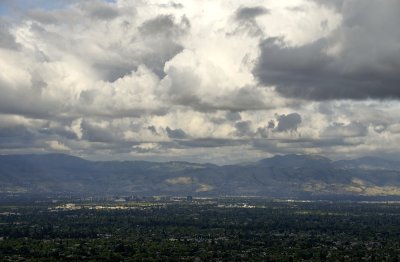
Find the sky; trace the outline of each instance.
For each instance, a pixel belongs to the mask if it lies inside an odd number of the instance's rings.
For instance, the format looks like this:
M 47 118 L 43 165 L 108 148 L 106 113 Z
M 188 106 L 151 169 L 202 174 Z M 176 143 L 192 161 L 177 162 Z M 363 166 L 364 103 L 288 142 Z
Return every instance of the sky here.
M 138 160 L 161 161 L 177 160 L 223 164 L 253 161 L 279 154 L 316 154 L 335 159 L 355 158 L 368 155 L 397 159 L 400 155 L 400 32 L 400 2 L 396 0 L 254 0 L 240 1 L 192 0 L 178 1 L 140 0 L 92 1 L 40 0 L 0 0 L 0 154 L 43 153 L 64 153 L 96 160 Z

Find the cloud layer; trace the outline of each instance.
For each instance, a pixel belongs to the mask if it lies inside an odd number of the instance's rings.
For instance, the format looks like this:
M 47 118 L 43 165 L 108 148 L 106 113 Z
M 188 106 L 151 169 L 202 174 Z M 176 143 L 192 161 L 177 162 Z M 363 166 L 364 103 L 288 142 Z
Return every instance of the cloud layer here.
M 188 1 L 180 2 L 119 0 L 115 1 L 34 1 L 28 6 L 19 1 L 0 1 L 0 153 L 47 152 L 64 152 L 95 159 L 110 159 L 183 160 L 224 163 L 252 160 L 274 154 L 289 153 L 314 153 L 336 158 L 369 154 L 399 155 L 400 151 L 396 146 L 400 141 L 400 118 L 397 113 L 399 108 L 400 34 L 398 30 L 400 6 L 397 1 L 358 0 L 340 1 L 297 0 L 286 3 L 279 1 Z

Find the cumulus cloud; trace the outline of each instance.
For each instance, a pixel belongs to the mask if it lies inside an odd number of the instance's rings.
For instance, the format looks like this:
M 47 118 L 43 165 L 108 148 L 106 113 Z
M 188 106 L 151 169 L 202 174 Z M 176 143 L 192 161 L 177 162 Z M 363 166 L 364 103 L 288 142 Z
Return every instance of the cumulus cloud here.
M 243 136 L 251 135 L 252 134 L 251 121 L 239 121 L 235 123 L 235 126 L 236 130 L 235 134 L 240 137 Z
M 230 111 L 226 113 L 226 119 L 230 121 L 236 121 L 241 120 L 241 116 L 240 113 L 236 112 L 232 112 Z
M 187 137 L 187 134 L 181 129 L 172 129 L 168 127 L 165 128 L 167 129 L 165 129 L 169 138 L 176 139 L 183 139 Z
M 276 117 L 278 123 L 274 131 L 278 132 L 297 131 L 298 128 L 302 121 L 302 120 L 301 116 L 297 113 L 286 114 L 278 115 Z M 273 127 L 272 123 L 268 123 L 271 124 L 268 126 Z
M 270 130 L 272 130 L 274 129 L 276 125 L 274 120 L 269 120 L 271 121 L 268 121 L 267 125 L 262 127 L 258 127 L 256 134 L 262 137 L 263 138 L 268 138 L 270 135 Z
M 398 90 L 399 53 L 398 5 L 392 0 L 382 3 L 375 0 L 338 1 L 302 0 L 295 1 L 251 0 L 241 3 L 237 1 L 201 1 L 167 2 L 159 0 L 141 1 L 122 0 L 110 1 L 8 1 L 1 1 L 6 7 L 0 17 L 0 153 L 51 152 L 59 150 L 93 159 L 126 159 L 207 161 L 229 163 L 285 153 L 322 153 L 328 156 L 361 154 L 367 150 L 375 152 L 389 151 L 400 153 L 394 146 L 400 142 Z M 389 101 L 375 99 L 394 98 Z

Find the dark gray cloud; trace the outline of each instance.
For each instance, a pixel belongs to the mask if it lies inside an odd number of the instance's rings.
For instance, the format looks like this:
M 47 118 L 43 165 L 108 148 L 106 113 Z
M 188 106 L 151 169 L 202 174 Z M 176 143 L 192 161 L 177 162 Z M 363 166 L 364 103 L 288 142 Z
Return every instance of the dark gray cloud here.
M 258 129 L 257 127 L 256 135 L 258 135 L 263 138 L 268 138 L 269 136 L 269 129 L 266 127 L 259 127 Z
M 54 137 L 73 140 L 78 139 L 77 135 L 73 132 L 70 130 L 68 130 L 64 127 L 66 126 L 59 125 L 55 126 L 51 126 L 49 122 L 48 124 L 38 129 L 38 133 L 48 137 Z
M 363 144 L 363 141 L 361 140 L 354 141 L 354 140 L 347 139 L 343 137 L 337 137 L 335 138 L 330 138 L 310 139 L 304 138 L 296 139 L 284 139 L 278 140 L 279 143 L 284 144 L 285 144 L 288 149 L 293 148 L 328 148 L 328 149 L 340 146 L 354 146 Z
M 223 147 L 236 146 L 248 143 L 249 141 L 237 139 L 235 140 L 228 139 L 208 138 L 201 138 L 199 139 L 185 140 L 179 141 L 179 144 L 186 147 L 200 147 L 204 148 Z
M 235 134 L 240 137 L 245 136 L 252 135 L 253 132 L 251 126 L 251 121 L 239 121 L 235 123 L 235 126 L 236 130 Z
M 166 129 L 165 129 L 169 138 L 176 139 L 184 139 L 188 136 L 187 135 L 182 129 L 171 129 L 170 127 L 166 127 Z
M 116 132 L 112 130 L 98 126 L 96 126 L 92 124 L 87 121 L 82 121 L 81 127 L 82 129 L 83 136 L 82 138 L 88 141 L 93 142 L 97 142 L 108 143 L 117 142 Z
M 295 139 L 253 139 L 251 142 L 253 147 L 260 150 L 273 154 L 289 154 L 296 153 L 303 154 L 305 149 L 314 149 L 316 148 L 321 150 L 321 154 L 336 156 L 336 151 L 337 147 L 353 147 L 361 145 L 364 143 L 361 139 L 356 141 L 350 139 L 342 138 L 328 138 L 318 139 L 299 138 Z M 339 158 L 343 158 L 343 156 L 339 156 Z
M 329 8 L 335 9 L 334 10 L 339 12 L 342 8 L 342 7 L 346 0 L 308 0 L 314 2 L 321 5 L 327 6 Z
M 261 6 L 257 6 L 255 7 L 243 7 L 239 8 L 236 12 L 236 19 L 241 20 L 248 20 L 256 18 L 256 17 L 270 13 L 270 11 L 266 8 Z
M 303 141 L 299 140 L 298 146 L 306 148 L 320 148 L 324 149 L 325 148 L 329 149 L 333 151 L 336 150 L 333 148 L 338 147 L 343 147 L 356 146 L 360 145 L 364 143 L 363 141 L 354 141 L 346 140 L 348 139 L 342 137 L 338 137 L 338 138 L 319 139 L 315 139 L 307 141 Z M 288 140 L 287 143 L 291 143 Z
M 268 129 L 272 129 L 275 128 L 275 121 L 273 120 L 269 120 L 271 121 L 268 121 L 267 127 Z
M 297 113 L 290 113 L 292 114 L 284 115 L 286 114 L 279 115 L 278 114 L 276 118 L 278 122 L 278 123 L 274 131 L 277 132 L 297 131 L 297 129 L 301 123 L 303 121 L 302 120 L 301 116 Z
M 15 38 L 10 32 L 9 29 L 9 25 L 7 25 L 7 23 L 0 18 L 0 48 L 13 49 L 17 49 L 20 47 L 19 44 L 16 43 Z
M 102 1 L 91 1 L 91 2 L 85 5 L 87 11 L 91 17 L 103 20 L 107 20 L 112 19 L 118 17 L 120 13 L 118 9 L 118 8 L 113 5 L 108 4 Z
M 230 111 L 226 113 L 226 119 L 229 121 L 236 121 L 241 120 L 241 116 L 239 112 L 234 112 Z
M 226 111 L 225 117 L 211 117 L 210 120 L 212 122 L 215 124 L 219 125 L 228 122 L 233 122 L 241 120 L 241 116 L 239 112 L 232 111 L 228 111 L 227 113 Z
M 260 88 L 249 86 L 245 86 L 238 89 L 226 92 L 222 97 L 215 101 L 208 101 L 206 100 L 212 97 L 201 96 L 196 93 L 196 89 L 187 87 L 193 86 L 202 80 L 197 77 L 197 76 L 190 73 L 184 73 L 176 74 L 173 70 L 169 70 L 168 75 L 173 78 L 174 83 L 168 91 L 169 99 L 171 99 L 173 103 L 190 107 L 198 111 L 205 112 L 212 112 L 218 110 L 235 111 L 262 110 L 271 108 L 274 106 L 268 103 L 265 99 L 265 94 L 262 93 L 262 89 Z
M 152 19 L 146 21 L 138 28 L 148 47 L 155 51 L 151 52 L 145 53 L 141 56 L 141 61 L 148 67 L 151 69 L 161 78 L 165 77 L 164 67 L 166 62 L 170 60 L 184 49 L 178 40 L 190 30 L 190 21 L 185 16 L 181 17 L 180 22 L 176 22 L 174 15 L 160 15 Z
M 109 63 L 102 62 L 98 62 L 93 65 L 93 66 L 98 72 L 102 74 L 104 80 L 111 82 L 113 82 L 130 74 L 134 71 L 137 70 L 137 66 L 135 62 L 134 61 L 130 61 L 125 63 L 121 61 L 117 61 L 113 63 L 113 61 L 109 61 Z
M 269 136 L 269 132 L 274 129 L 276 125 L 274 120 L 269 120 L 271 121 L 268 121 L 267 125 L 263 127 L 259 127 L 257 130 L 256 134 L 264 138 L 268 138 Z
M 154 126 L 148 126 L 147 129 L 154 135 L 159 136 L 160 135 L 157 131 L 156 127 Z
M 384 3 L 374 0 L 358 1 L 345 1 L 340 11 L 343 18 L 342 25 L 329 36 L 301 46 L 288 47 L 281 39 L 273 38 L 268 38 L 261 42 L 260 47 L 261 53 L 254 73 L 262 84 L 275 86 L 277 91 L 287 97 L 300 98 L 314 100 L 341 99 L 400 99 L 400 91 L 398 85 L 400 78 L 400 55 L 397 44 L 400 40 L 400 31 L 396 29 L 400 21 L 400 6 L 396 0 L 389 0 Z
M 0 148 L 3 149 L 24 148 L 28 148 L 33 146 L 36 144 L 36 140 L 37 136 L 35 132 L 24 126 L 20 125 L 13 125 L 15 126 L 0 127 Z
M 1 92 L 0 99 L 0 113 L 7 114 L 14 114 L 27 116 L 33 118 L 49 119 L 53 116 L 59 114 L 62 104 L 40 96 L 40 90 L 27 89 L 11 87 L 9 83 L 3 83 L 0 77 L 0 88 Z
M 323 40 L 309 44 L 305 46 L 292 48 L 284 47 L 284 43 L 280 39 L 274 38 L 269 38 L 260 43 L 261 54 L 254 72 L 262 84 L 276 86 L 276 90 L 285 96 L 312 99 L 324 99 L 335 98 L 337 91 L 335 88 L 335 77 L 330 76 L 326 68 L 331 60 L 328 56 L 320 53 L 326 45 Z
M 160 15 L 152 19 L 145 21 L 138 29 L 145 35 L 161 35 L 174 38 L 186 33 L 190 28 L 190 21 L 186 17 L 182 17 L 180 24 L 175 23 L 175 17 L 172 15 Z
M 235 19 L 238 23 L 237 27 L 232 33 L 227 34 L 229 35 L 234 35 L 239 33 L 243 33 L 243 32 L 255 37 L 264 35 L 262 30 L 257 23 L 256 20 L 257 17 L 263 15 L 269 14 L 270 12 L 267 8 L 260 6 L 256 6 L 254 7 L 241 7 L 236 10 L 235 15 Z
M 27 12 L 26 15 L 29 18 L 37 22 L 44 24 L 54 24 L 59 23 L 59 18 L 55 14 L 48 12 L 44 10 L 39 9 L 35 9 Z
M 166 40 L 160 40 L 158 43 L 156 42 L 149 43 L 149 46 L 153 46 L 154 50 L 153 52 L 150 52 L 143 55 L 142 58 L 143 63 L 149 68 L 157 75 L 162 78 L 166 75 L 164 69 L 165 63 L 181 52 L 184 49 L 182 45 L 179 44 L 174 41 Z

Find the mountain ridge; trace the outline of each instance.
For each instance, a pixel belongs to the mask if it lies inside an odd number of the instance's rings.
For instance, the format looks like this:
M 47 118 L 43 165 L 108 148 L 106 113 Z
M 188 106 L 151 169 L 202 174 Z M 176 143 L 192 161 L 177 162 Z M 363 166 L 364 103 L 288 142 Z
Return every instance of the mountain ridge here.
M 264 159 L 245 165 L 236 164 L 230 165 L 218 165 L 207 163 L 193 163 L 182 161 L 154 162 L 148 161 L 91 161 L 78 157 L 65 154 L 29 154 L 25 155 L 0 155 L 0 193 L 53 193 L 57 192 L 70 193 L 103 194 L 170 195 L 255 195 L 277 197 L 292 197 L 304 195 L 366 195 L 370 196 L 400 195 L 400 165 L 393 161 L 367 157 L 350 160 L 333 161 L 328 158 L 317 155 L 279 155 Z

